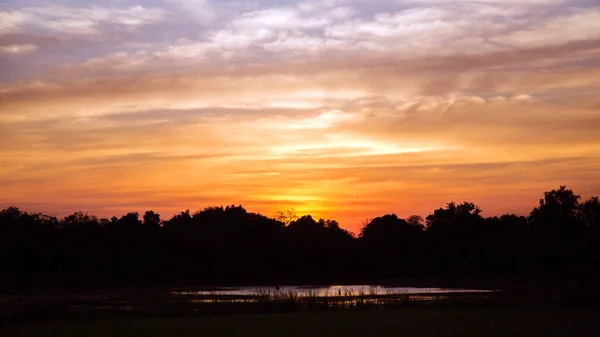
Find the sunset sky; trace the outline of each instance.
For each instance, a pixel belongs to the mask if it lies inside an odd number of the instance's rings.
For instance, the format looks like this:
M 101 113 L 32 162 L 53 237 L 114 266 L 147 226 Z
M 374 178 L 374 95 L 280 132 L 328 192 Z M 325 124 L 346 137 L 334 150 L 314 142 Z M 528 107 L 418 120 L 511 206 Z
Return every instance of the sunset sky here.
M 298 213 L 334 219 L 354 231 L 364 219 L 393 212 L 400 216 L 425 215 L 449 201 L 474 201 L 489 216 L 512 212 L 527 214 L 545 191 L 565 185 L 584 197 L 600 194 L 600 5 L 599 1 L 521 0 L 438 1 L 434 0 L 316 0 L 300 1 L 282 0 L 226 1 L 207 0 L 97 1 L 73 0 L 0 0 L 0 209 L 13 204 L 25 210 L 66 215 L 78 210 L 106 216 L 153 209 L 166 218 L 184 209 L 196 210 L 212 205 L 242 204 L 249 210 L 271 216 L 277 211 L 295 207 Z

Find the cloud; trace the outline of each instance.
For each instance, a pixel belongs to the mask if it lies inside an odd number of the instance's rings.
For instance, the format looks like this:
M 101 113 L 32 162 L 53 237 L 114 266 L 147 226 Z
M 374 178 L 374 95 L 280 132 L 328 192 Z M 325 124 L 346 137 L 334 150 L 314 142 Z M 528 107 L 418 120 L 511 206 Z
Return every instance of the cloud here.
M 25 13 L 21 12 L 9 11 L 0 11 L 0 34 L 3 34 L 11 32 L 15 30 L 22 24 L 30 20 L 29 16 Z
M 533 100 L 533 98 L 532 96 L 525 94 L 521 94 L 523 95 L 517 95 L 510 98 L 512 100 L 516 101 L 520 101 L 525 102 Z
M 592 51 L 598 38 L 595 27 L 597 11 L 581 8 L 568 9 L 561 18 L 548 11 L 537 11 L 536 15 L 525 6 L 502 6 L 495 3 L 467 2 L 451 6 L 446 4 L 409 8 L 365 16 L 356 8 L 338 6 L 333 2 L 317 11 L 311 3 L 241 11 L 236 15 L 223 17 L 224 22 L 200 29 L 195 35 L 186 33 L 175 38 L 143 44 L 135 51 L 130 45 L 122 45 L 120 50 L 84 60 L 82 64 L 94 59 L 103 70 L 102 62 L 117 67 L 119 63 L 111 63 L 115 55 L 127 55 L 123 58 L 138 59 L 142 53 L 147 72 L 169 68 L 238 70 L 261 67 L 266 71 L 285 72 L 291 69 L 344 67 L 349 68 L 384 68 L 393 61 L 397 71 L 412 72 L 420 68 L 425 72 L 430 70 L 466 68 L 534 62 L 530 67 L 539 66 L 556 67 L 566 60 L 572 60 L 576 51 Z M 557 36 L 555 30 L 563 25 L 570 26 Z M 591 60 L 597 56 L 581 54 Z M 126 66 L 115 70 L 126 71 Z M 221 8 L 210 5 L 215 11 Z
M 161 0 L 167 4 L 174 4 L 178 6 L 184 15 L 191 15 L 195 19 L 197 23 L 203 24 L 207 24 L 211 22 L 215 19 L 216 15 L 213 5 L 210 0 Z
M 518 5 L 522 6 L 535 5 L 541 5 L 545 6 L 552 5 L 559 5 L 568 2 L 565 0 L 468 0 L 460 2 L 467 2 L 479 4 L 488 4 L 510 6 Z M 425 4 L 429 5 L 436 4 L 452 4 L 457 3 L 453 0 L 408 0 L 404 2 L 419 4 Z
M 211 204 L 240 203 L 266 214 L 293 206 L 303 212 L 340 219 L 348 227 L 378 213 L 426 213 L 452 199 L 479 201 L 488 215 L 515 209 L 525 212 L 535 204 L 540 192 L 564 183 L 586 195 L 597 189 L 600 120 L 598 116 L 600 81 L 598 5 L 589 1 L 360 1 L 213 1 L 167 0 L 137 6 L 128 1 L 113 1 L 102 6 L 83 3 L 56 5 L 10 3 L 10 11 L 0 11 L 0 62 L 11 71 L 0 76 L 0 184 L 6 189 L 0 201 L 74 212 L 78 207 L 106 212 L 152 207 L 164 215 Z
M 14 45 L 0 46 L 0 52 L 10 54 L 17 54 L 28 53 L 36 51 L 39 48 L 35 45 L 31 44 L 12 44 Z
M 0 27 L 0 33 L 31 31 L 42 30 L 48 32 L 84 35 L 97 34 L 108 29 L 121 28 L 133 28 L 163 21 L 167 15 L 167 10 L 156 8 L 147 8 L 140 5 L 125 7 L 103 7 L 99 6 L 71 7 L 56 5 L 48 5 L 41 7 L 23 7 L 12 11 L 0 12 L 0 22 L 4 22 Z
M 525 29 L 516 30 L 506 35 L 494 37 L 493 41 L 510 46 L 524 48 L 528 48 L 551 45 L 559 45 L 570 42 L 576 41 L 595 40 L 600 38 L 600 10 L 587 10 L 568 14 L 571 15 L 550 18 L 535 25 L 531 25 Z

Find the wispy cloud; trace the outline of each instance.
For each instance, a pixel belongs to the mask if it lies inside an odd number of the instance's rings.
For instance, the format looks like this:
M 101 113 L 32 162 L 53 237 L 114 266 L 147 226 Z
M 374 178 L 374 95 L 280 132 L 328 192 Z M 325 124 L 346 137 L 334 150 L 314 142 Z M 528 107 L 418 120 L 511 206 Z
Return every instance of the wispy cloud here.
M 10 54 L 19 54 L 32 52 L 37 50 L 39 48 L 35 45 L 31 44 L 12 44 L 14 45 L 0 46 L 0 52 Z
M 119 8 L 113 7 L 102 7 L 93 5 L 82 7 L 72 7 L 56 5 L 49 5 L 41 7 L 26 7 L 3 12 L 0 17 L 4 23 L 1 27 L 1 32 L 26 31 L 46 30 L 57 33 L 78 34 L 93 34 L 116 27 L 133 27 L 160 22 L 164 20 L 167 14 L 167 10 L 156 8 L 147 8 L 140 5 Z

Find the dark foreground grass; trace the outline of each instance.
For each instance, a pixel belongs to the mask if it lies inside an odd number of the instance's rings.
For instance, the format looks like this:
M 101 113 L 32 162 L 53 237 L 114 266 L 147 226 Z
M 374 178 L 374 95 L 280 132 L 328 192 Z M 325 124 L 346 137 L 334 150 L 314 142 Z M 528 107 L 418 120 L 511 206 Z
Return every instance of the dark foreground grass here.
M 600 335 L 600 311 L 588 309 L 569 310 L 555 309 L 522 309 L 508 308 L 486 309 L 457 309 L 417 308 L 413 309 L 321 312 L 263 315 L 233 316 L 214 316 L 183 318 L 113 319 L 81 320 L 9 323 L 0 329 L 0 335 L 7 337 L 26 336 L 95 337 L 104 336 L 119 337 L 123 336 L 176 337 L 201 336 L 214 337 L 237 336 L 257 337 L 282 336 L 293 337 L 298 336 L 323 337 L 352 336 L 458 336 L 462 337 L 469 336 L 485 337 L 530 336 L 583 337 Z

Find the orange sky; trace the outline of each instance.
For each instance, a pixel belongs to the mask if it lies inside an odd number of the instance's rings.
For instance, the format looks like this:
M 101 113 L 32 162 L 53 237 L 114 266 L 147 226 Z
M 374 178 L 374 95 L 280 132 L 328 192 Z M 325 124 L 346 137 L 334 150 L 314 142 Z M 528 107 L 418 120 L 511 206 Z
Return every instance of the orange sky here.
M 258 1 L 234 6 L 229 1 L 156 0 L 138 4 L 129 0 L 94 3 L 72 0 L 55 4 L 33 1 L 9 1 L 0 17 L 0 207 L 16 205 L 24 209 L 64 215 L 79 210 L 106 216 L 153 209 L 165 217 L 186 209 L 197 210 L 211 205 L 242 204 L 249 210 L 271 216 L 277 211 L 295 207 L 297 213 L 336 219 L 345 227 L 355 231 L 364 219 L 393 212 L 400 216 L 425 215 L 452 200 L 476 202 L 488 216 L 511 212 L 527 214 L 544 192 L 565 184 L 586 198 L 600 193 L 600 6 L 592 1 L 533 0 L 527 1 L 405 1 L 382 1 L 375 7 L 364 1 Z

